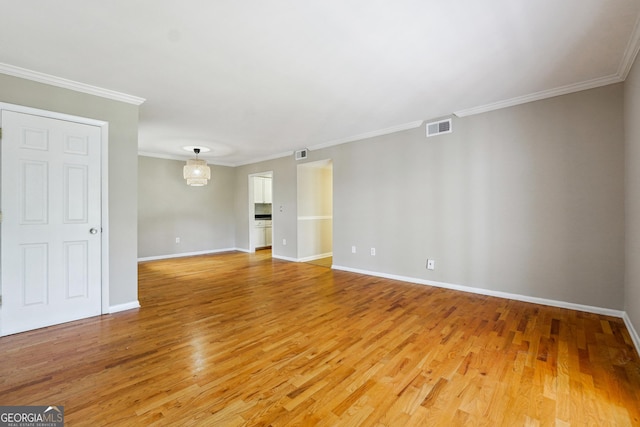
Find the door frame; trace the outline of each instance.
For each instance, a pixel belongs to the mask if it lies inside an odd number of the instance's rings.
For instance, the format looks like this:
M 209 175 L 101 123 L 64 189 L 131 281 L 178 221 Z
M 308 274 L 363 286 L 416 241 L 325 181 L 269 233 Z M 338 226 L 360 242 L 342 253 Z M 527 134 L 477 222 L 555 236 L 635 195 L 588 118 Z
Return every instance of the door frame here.
M 109 126 L 108 122 L 94 119 L 55 112 L 29 107 L 0 102 L 0 110 L 4 110 L 78 123 L 83 124 L 96 126 L 101 129 L 101 135 L 100 142 L 101 148 L 100 152 L 101 160 L 101 225 L 102 229 L 101 238 L 101 313 L 106 314 L 110 312 L 109 305 L 109 225 L 108 170 L 108 140 Z M 3 183 L 0 182 L 0 192 L 3 191 Z M 2 336 L 2 324 L 0 324 L 0 336 Z M 0 127 L 2 126 L 0 114 Z M 0 239 L 2 237 L 0 227 Z M 2 284 L 0 283 L 0 291 Z
M 302 188 L 300 180 L 300 170 L 305 168 L 314 169 L 328 169 L 331 173 L 331 201 L 332 207 L 334 198 L 333 191 L 333 158 L 324 159 L 297 164 L 296 175 L 296 195 L 297 211 L 298 215 L 296 219 L 297 240 L 297 251 L 296 258 L 298 262 L 307 262 L 331 256 L 333 256 L 333 208 L 330 216 L 315 216 L 300 216 L 301 208 L 301 196 L 300 192 Z M 301 256 L 301 252 L 303 247 L 301 239 L 304 234 L 301 229 L 301 222 L 306 221 L 320 221 L 328 219 L 332 220 L 331 235 L 331 251 L 327 253 L 317 254 L 309 256 Z M 313 198 L 313 193 L 311 193 Z
M 254 194 L 254 182 L 253 178 L 268 175 L 270 175 L 272 179 L 272 186 L 273 184 L 273 178 L 274 174 L 273 170 L 261 172 L 248 174 L 248 234 L 249 246 L 248 250 L 250 254 L 255 252 L 255 243 L 252 237 L 252 232 L 254 225 L 255 217 Z M 272 235 L 273 237 L 273 223 L 272 219 Z M 272 218 L 273 220 L 273 212 L 272 214 Z M 272 195 L 273 198 L 273 192 Z

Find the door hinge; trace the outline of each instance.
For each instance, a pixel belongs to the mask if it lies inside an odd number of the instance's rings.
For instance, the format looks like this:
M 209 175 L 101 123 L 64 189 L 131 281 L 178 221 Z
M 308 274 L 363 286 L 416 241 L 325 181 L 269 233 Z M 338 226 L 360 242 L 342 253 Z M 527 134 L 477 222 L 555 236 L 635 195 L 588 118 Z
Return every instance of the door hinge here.
M 0 128 L 0 140 L 2 137 L 2 128 Z

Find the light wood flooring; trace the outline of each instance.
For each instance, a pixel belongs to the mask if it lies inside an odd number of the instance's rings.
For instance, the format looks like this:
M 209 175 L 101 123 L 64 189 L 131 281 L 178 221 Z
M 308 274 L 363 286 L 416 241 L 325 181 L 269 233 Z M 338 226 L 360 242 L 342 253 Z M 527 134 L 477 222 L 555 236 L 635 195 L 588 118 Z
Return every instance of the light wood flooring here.
M 333 259 L 332 257 L 324 257 L 326 258 L 322 258 L 307 262 L 310 264 L 328 268 L 331 268 Z
M 0 338 L 0 405 L 64 405 L 67 425 L 117 426 L 182 425 L 215 426 L 472 426 L 640 426 L 640 361 L 621 319 L 364 276 L 313 265 L 272 260 L 268 251 L 254 254 L 233 253 L 140 263 L 139 270 L 141 309 L 118 313 Z

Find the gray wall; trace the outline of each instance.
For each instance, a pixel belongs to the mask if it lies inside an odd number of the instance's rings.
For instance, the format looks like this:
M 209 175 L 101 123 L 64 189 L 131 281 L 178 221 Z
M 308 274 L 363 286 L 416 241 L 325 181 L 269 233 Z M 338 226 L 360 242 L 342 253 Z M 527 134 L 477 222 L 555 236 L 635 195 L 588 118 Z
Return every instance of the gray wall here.
M 137 189 L 135 183 L 137 179 L 137 152 L 138 110 L 137 106 L 0 74 L 0 101 L 20 105 L 95 119 L 109 122 L 109 182 L 109 240 L 110 244 L 109 257 L 110 305 L 126 304 L 137 301 L 137 247 L 136 243 L 137 227 Z
M 201 187 L 189 187 L 181 175 L 185 161 L 169 160 L 139 156 L 138 161 L 138 256 L 142 258 L 235 248 L 235 227 L 234 208 L 235 172 L 233 168 L 211 165 L 212 178 L 208 185 Z M 176 237 L 180 237 L 180 243 L 176 243 Z
M 331 150 L 334 166 L 334 265 L 373 271 L 530 296 L 614 309 L 623 309 L 624 225 L 622 85 L 618 84 L 460 119 L 453 119 L 453 133 L 426 139 L 421 128 L 337 147 Z M 425 270 L 426 258 L 436 259 L 436 271 Z M 375 258 L 368 253 L 371 247 L 377 248 Z M 353 244 L 359 249 L 355 255 L 349 252 Z
M 622 83 L 464 118 L 454 118 L 453 133 L 426 139 L 424 127 L 309 152 L 308 162 L 333 159 L 333 263 L 337 266 L 619 310 L 625 308 L 625 230 L 623 87 Z M 248 175 L 273 170 L 273 255 L 279 258 L 298 259 L 297 162 L 291 156 L 233 168 L 231 184 L 235 219 L 235 247 L 249 248 L 249 213 Z M 627 276 L 627 295 L 637 296 L 639 271 Z M 436 269 L 430 272 L 424 267 L 428 257 L 436 260 Z M 637 307 L 626 305 L 638 320 Z M 376 248 L 376 256 L 369 255 L 371 247 Z M 227 239 L 215 245 L 228 246 Z
M 623 86 L 618 84 L 460 119 L 454 118 L 453 133 L 426 139 L 425 127 L 309 152 L 309 161 L 333 159 L 334 209 L 333 263 L 338 266 L 620 310 L 624 308 L 624 171 Z M 247 174 L 267 170 L 274 170 L 274 255 L 296 258 L 297 250 L 290 244 L 296 242 L 296 165 L 293 156 L 238 168 L 236 185 L 237 247 L 247 247 Z M 426 258 L 436 259 L 435 271 L 425 269 Z M 281 238 L 286 238 L 290 246 L 282 247 Z M 376 256 L 370 256 L 371 247 L 376 247 Z
M 623 86 L 619 84 L 545 100 L 453 121 L 454 133 L 427 139 L 422 128 L 310 152 L 309 161 L 331 159 L 334 163 L 334 265 L 609 308 L 627 310 L 636 328 L 640 330 L 640 298 L 640 272 L 637 261 L 640 250 L 639 194 L 640 132 L 637 119 L 640 107 L 639 72 L 636 66 L 626 84 L 626 196 L 627 266 L 625 282 L 625 224 L 623 104 Z M 0 74 L 0 101 L 109 121 L 110 305 L 137 301 L 137 185 L 131 185 L 138 177 L 137 135 L 138 107 L 123 103 Z M 295 259 L 297 255 L 296 163 L 292 156 L 235 168 L 220 168 L 218 182 L 227 191 L 222 198 L 211 232 L 212 244 L 205 248 L 183 246 L 178 253 L 228 247 L 248 248 L 248 174 L 273 170 L 274 226 L 274 255 Z M 161 171 L 180 174 L 180 162 L 159 161 Z M 430 272 L 423 267 L 427 258 L 436 259 L 436 271 Z M 376 257 L 369 256 L 369 247 L 376 247 Z M 351 253 L 352 244 L 358 248 L 356 255 Z M 236 221 L 228 220 L 231 210 Z M 227 233 L 234 227 L 233 238 Z
M 626 150 L 625 155 L 626 163 L 625 167 L 626 175 L 626 268 L 625 291 L 625 309 L 636 331 L 640 332 L 640 118 L 640 60 L 637 59 L 625 83 L 625 122 Z
M 289 259 L 297 259 L 297 237 L 296 166 L 291 157 L 285 157 L 235 168 L 236 178 L 235 185 L 236 247 L 247 250 L 249 246 L 249 210 L 248 175 L 257 173 L 273 171 L 272 186 L 273 197 L 272 212 L 273 235 L 272 252 L 274 256 Z M 283 245 L 283 238 L 288 243 Z

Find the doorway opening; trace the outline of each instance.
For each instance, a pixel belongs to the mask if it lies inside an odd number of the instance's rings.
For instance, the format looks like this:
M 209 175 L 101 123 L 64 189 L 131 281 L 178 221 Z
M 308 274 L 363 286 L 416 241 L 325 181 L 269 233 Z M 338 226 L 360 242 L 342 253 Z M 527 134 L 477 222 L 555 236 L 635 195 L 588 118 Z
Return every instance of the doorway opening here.
M 297 165 L 297 211 L 298 261 L 305 262 L 311 262 L 330 267 L 332 263 L 333 231 L 333 163 L 331 159 Z
M 259 173 L 248 175 L 249 213 L 249 251 L 254 252 L 257 250 L 269 249 L 269 254 L 272 247 L 273 233 L 272 204 L 273 206 L 273 171 Z

